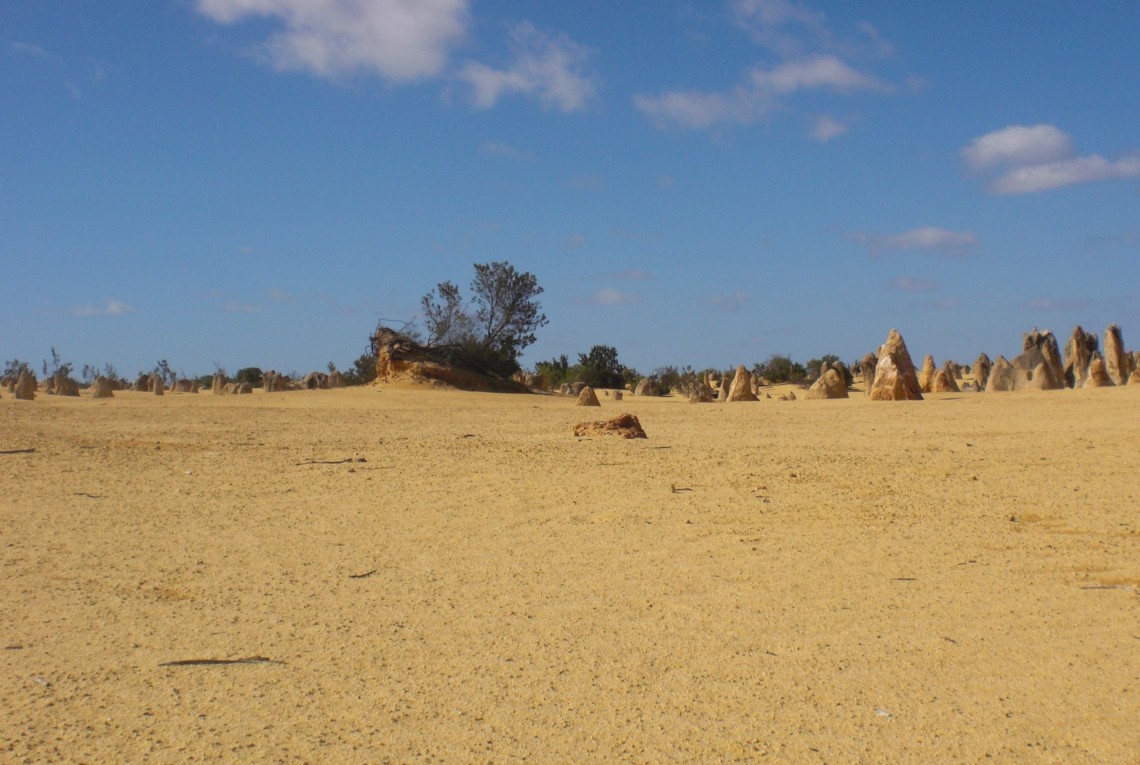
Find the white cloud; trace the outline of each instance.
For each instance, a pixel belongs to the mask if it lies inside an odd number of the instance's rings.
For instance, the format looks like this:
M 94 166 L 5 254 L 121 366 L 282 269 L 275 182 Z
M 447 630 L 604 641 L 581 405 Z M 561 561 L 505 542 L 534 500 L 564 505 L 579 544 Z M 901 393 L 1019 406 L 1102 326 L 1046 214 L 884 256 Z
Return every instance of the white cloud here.
M 583 176 L 575 176 L 568 181 L 567 186 L 572 190 L 581 192 L 601 190 L 604 186 L 604 178 L 599 175 L 587 175 Z
M 1029 301 L 1028 306 L 1031 310 L 1046 312 L 1072 312 L 1085 310 L 1093 305 L 1092 301 L 1085 299 L 1061 300 L 1056 300 L 1048 298 L 1042 298 Z
M 728 93 L 704 93 L 693 91 L 673 91 L 654 96 L 638 94 L 633 97 L 634 108 L 643 113 L 659 128 L 676 127 L 686 129 L 704 129 L 717 124 L 730 123 L 746 124 L 755 120 L 758 115 L 768 111 L 757 100 L 752 93 L 742 88 L 738 88 Z
M 1052 125 L 1040 124 L 1033 126 L 1012 126 L 986 134 L 977 138 L 961 150 L 962 157 L 973 169 L 982 169 L 1004 164 L 1017 165 L 1050 162 L 1071 156 L 1070 136 Z
M 839 92 L 848 92 L 856 90 L 888 90 L 889 88 L 872 76 L 858 71 L 834 55 L 815 55 L 782 64 L 769 70 L 757 68 L 750 73 L 751 80 L 759 91 L 785 95 L 801 90 L 827 89 Z
M 905 276 L 900 276 L 891 280 L 889 287 L 893 289 L 906 292 L 924 292 L 931 291 L 937 288 L 937 283 L 932 280 Z
M 848 238 L 866 246 L 869 254 L 873 257 L 878 257 L 890 252 L 902 251 L 923 252 L 933 252 L 946 257 L 961 256 L 978 245 L 978 239 L 973 232 L 954 232 L 939 227 L 927 226 L 896 234 L 877 234 L 865 232 L 857 232 L 850 234 Z
M 978 137 L 960 151 L 963 160 L 974 170 L 1001 170 L 988 188 L 994 194 L 1020 194 L 1040 192 L 1072 185 L 1108 180 L 1140 177 L 1140 156 L 1127 156 L 1112 161 L 1098 154 L 1075 156 L 1069 135 L 1052 125 L 1039 124 L 1032 126 L 1011 126 Z
M 1140 157 L 1128 157 L 1115 161 L 1110 161 L 1099 155 L 1091 155 L 1067 160 L 1014 168 L 999 176 L 991 185 L 991 192 L 999 194 L 1020 194 L 1044 191 L 1071 185 L 1114 179 L 1140 178 Z
M 640 301 L 640 296 L 634 293 L 625 293 L 611 287 L 606 287 L 599 290 L 590 298 L 589 302 L 594 305 L 605 306 L 610 306 L 625 305 L 638 302 Z
M 71 311 L 73 315 L 82 317 L 99 316 L 119 316 L 135 312 L 133 307 L 121 301 L 110 299 L 104 299 L 102 306 L 96 306 L 91 304 L 87 304 L 73 308 Z
M 267 299 L 275 303 L 282 303 L 291 302 L 292 298 L 287 292 L 277 287 L 273 287 L 268 290 L 266 294 Z
M 514 27 L 511 34 L 511 45 L 516 59 L 505 69 L 497 69 L 479 62 L 469 61 L 457 75 L 460 80 L 468 83 L 473 89 L 474 104 L 477 108 L 488 109 L 494 106 L 503 95 L 515 93 L 536 97 L 544 106 L 566 113 L 585 109 L 597 91 L 593 79 L 585 72 L 590 50 L 574 42 L 564 35 L 550 36 L 526 21 Z
M 259 46 L 259 53 L 278 69 L 308 71 L 320 76 L 330 77 L 364 71 L 377 74 L 391 82 L 403 82 L 439 75 L 445 67 L 450 49 L 464 39 L 468 18 L 468 0 L 196 0 L 199 13 L 221 24 L 232 24 L 252 18 L 266 18 L 282 27 Z
M 812 138 L 821 143 L 829 141 L 843 134 L 848 131 L 849 126 L 828 115 L 821 115 L 814 118 L 811 134 Z
M 891 87 L 871 75 L 857 70 L 833 55 L 815 55 L 780 64 L 769 69 L 755 68 L 749 72 L 747 85 L 724 92 L 672 91 L 657 95 L 635 94 L 633 101 L 635 107 L 660 127 L 676 127 L 690 129 L 702 129 L 725 123 L 749 124 L 770 114 L 782 106 L 779 99 L 806 90 L 823 90 L 841 93 L 860 91 L 890 92 Z
M 259 312 L 259 308 L 255 306 L 237 301 L 229 301 L 223 305 L 223 313 L 242 313 L 251 314 Z
M 49 58 L 49 55 L 45 49 L 38 45 L 16 41 L 9 44 L 9 51 L 14 54 L 26 55 L 38 58 Z
M 792 56 L 801 52 L 806 42 L 814 41 L 826 36 L 826 19 L 822 13 L 812 11 L 794 0 L 731 0 L 731 12 L 736 23 L 749 31 L 757 42 L 783 56 Z M 811 38 L 805 42 L 804 37 Z
M 725 313 L 734 313 L 739 311 L 748 301 L 748 297 L 745 292 L 738 290 L 730 294 L 717 294 L 709 296 L 702 301 L 703 305 L 708 307 L 715 311 Z
M 481 153 L 491 156 L 495 156 L 518 161 L 532 161 L 536 158 L 533 153 L 518 148 L 512 145 L 503 142 L 495 141 L 486 141 L 480 148 Z

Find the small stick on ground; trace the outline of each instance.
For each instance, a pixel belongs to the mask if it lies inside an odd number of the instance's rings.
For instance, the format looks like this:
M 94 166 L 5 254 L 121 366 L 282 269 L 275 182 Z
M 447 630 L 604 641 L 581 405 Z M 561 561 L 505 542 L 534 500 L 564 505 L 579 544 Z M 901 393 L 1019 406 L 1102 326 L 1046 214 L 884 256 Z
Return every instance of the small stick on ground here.
M 352 574 L 348 575 L 348 578 L 353 579 L 361 579 L 370 577 L 376 574 L 378 570 L 374 569 L 372 570 L 358 574 Z
M 5 455 L 26 454 L 33 453 L 37 450 L 34 448 L 28 448 L 24 449 L 20 449 L 4 450 L 0 451 L 0 455 Z
M 284 661 L 271 659 L 267 657 L 255 656 L 236 659 L 192 659 L 178 660 L 160 663 L 158 666 L 200 666 L 223 665 L 269 663 L 284 664 Z

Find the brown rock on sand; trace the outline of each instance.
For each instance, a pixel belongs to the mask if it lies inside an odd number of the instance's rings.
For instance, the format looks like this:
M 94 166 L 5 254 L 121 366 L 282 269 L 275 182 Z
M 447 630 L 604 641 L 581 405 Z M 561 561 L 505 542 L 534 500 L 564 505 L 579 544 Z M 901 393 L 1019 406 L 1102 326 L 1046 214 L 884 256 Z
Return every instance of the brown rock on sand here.
M 1135 367 L 1132 373 L 1129 378 L 1128 383 L 1130 385 L 1135 385 L 1140 383 L 1140 366 Z
M 54 393 L 59 396 L 76 397 L 80 396 L 78 383 L 75 379 L 63 374 L 56 374 L 54 377 Z
M 334 389 L 346 387 L 346 382 L 342 373 L 338 370 L 335 370 L 327 376 L 327 387 L 330 389 Z M 533 385 L 532 387 L 537 387 L 537 385 Z
M 601 406 L 600 402 L 593 388 L 589 386 L 584 386 L 579 394 L 575 404 L 577 406 Z
M 580 437 L 584 436 L 605 435 L 617 435 L 625 439 L 642 438 L 648 438 L 636 416 L 629 413 L 623 413 L 608 421 L 600 421 L 589 423 L 580 423 L 574 426 L 573 435 Z
M 863 382 L 864 390 L 865 395 L 869 396 L 874 382 L 877 359 L 873 353 L 867 353 L 862 359 L 860 363 L 860 370 Z
M 165 386 L 161 377 L 157 375 L 152 375 L 148 384 L 149 389 L 155 396 L 163 396 L 165 391 Z
M 136 392 L 147 392 L 149 389 L 150 376 L 146 374 L 140 374 L 133 384 L 132 389 Z
M 1015 390 L 1015 368 L 1000 354 L 989 373 L 985 389 L 986 393 L 997 392 L 1009 392 Z
M 955 379 L 954 370 L 955 365 L 950 361 L 946 361 L 942 368 L 935 373 L 931 385 L 931 392 L 938 393 L 956 393 L 961 391 Z
M 874 379 L 870 399 L 879 401 L 922 400 L 922 395 L 914 366 L 901 334 L 892 328 L 885 343 L 879 350 Z
M 1088 388 L 1113 387 L 1115 384 L 1107 372 L 1107 366 L 1104 359 L 1099 352 L 1094 351 L 1090 360 L 1087 378 L 1083 387 Z
M 613 398 L 615 401 L 619 401 L 623 400 L 623 391 L 619 390 L 615 390 L 613 393 Z
M 701 379 L 693 393 L 690 397 L 688 403 L 711 403 L 714 399 L 712 390 L 706 379 Z
M 1132 359 L 1130 354 L 1125 351 L 1121 330 L 1117 324 L 1111 324 L 1105 331 L 1103 357 L 1107 374 L 1115 385 L 1126 385 L 1132 371 Z
M 1015 376 L 1015 390 L 1026 388 L 1043 390 L 1063 387 L 1064 375 L 1064 367 L 1055 337 L 1051 331 L 1047 330 L 1040 331 L 1035 329 L 1023 336 L 1023 352 L 1011 362 L 1013 367 L 1021 373 Z M 1035 372 L 1042 362 L 1047 366 L 1047 373 L 1043 378 Z
M 849 398 L 844 378 L 840 371 L 828 367 L 804 395 L 804 400 L 828 400 Z
M 978 356 L 973 365 L 973 372 L 975 380 L 975 386 L 978 391 L 985 391 L 993 365 L 987 354 L 983 352 Z
M 732 381 L 726 401 L 730 402 L 749 401 L 758 401 L 757 396 L 752 392 L 751 375 L 743 365 L 739 365 Z
M 26 370 L 20 372 L 13 389 L 13 394 L 17 400 L 34 400 L 37 388 L 37 382 L 34 374 Z
M 1098 350 L 1098 340 L 1094 334 L 1084 331 L 1080 325 L 1076 325 L 1070 337 L 1065 346 L 1063 356 L 1063 378 L 1068 388 L 1082 388 L 1088 375 L 1088 369 L 1092 354 Z
M 226 383 L 224 375 L 219 372 L 212 377 L 211 390 L 212 394 L 217 395 L 223 394 L 225 391 L 225 387 Z
M 918 380 L 919 388 L 922 393 L 931 393 L 934 377 L 937 370 L 932 355 L 928 354 L 924 358 L 923 366 L 918 374 Z
M 727 401 L 731 386 L 734 378 L 727 372 L 722 376 L 717 393 L 717 401 L 722 402 Z
M 92 399 L 113 398 L 112 386 L 109 380 L 104 376 L 97 377 L 92 386 Z
M 237 394 L 252 394 L 253 391 L 253 387 L 251 383 L 247 381 L 241 383 L 237 387 Z
M 1063 380 L 1057 379 L 1054 375 L 1054 370 L 1051 365 L 1043 361 L 1033 371 L 1024 385 L 1025 388 L 1031 390 L 1058 390 L 1064 388 Z

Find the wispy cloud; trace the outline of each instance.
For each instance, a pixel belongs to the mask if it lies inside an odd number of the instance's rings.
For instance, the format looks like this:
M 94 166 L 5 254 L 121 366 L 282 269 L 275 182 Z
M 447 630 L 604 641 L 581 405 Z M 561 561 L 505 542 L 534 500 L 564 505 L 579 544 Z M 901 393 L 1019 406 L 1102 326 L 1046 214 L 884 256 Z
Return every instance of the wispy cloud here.
M 257 313 L 260 309 L 256 306 L 238 301 L 229 301 L 224 304 L 222 309 L 224 313 L 239 313 L 250 314 Z
M 1107 180 L 1140 177 L 1140 155 L 1126 156 L 1112 161 L 1098 154 L 1075 156 L 1070 135 L 1052 125 L 1039 124 L 1031 126 L 1014 125 L 978 137 L 959 152 L 967 166 L 977 171 L 997 171 L 998 175 L 989 184 L 990 192 L 996 194 L 1021 194 L 1041 192 L 1068 186 Z
M 612 287 L 606 287 L 599 290 L 592 295 L 588 301 L 590 304 L 600 306 L 612 306 L 625 305 L 640 302 L 641 296 L 635 293 L 624 292 Z
M 510 144 L 498 141 L 487 141 L 482 144 L 480 148 L 480 152 L 485 155 L 498 157 L 519 161 L 529 162 L 535 160 L 535 155 L 531 152 L 521 149 Z
M 824 13 L 813 10 L 797 0 L 730 0 L 730 12 L 736 24 L 750 33 L 756 43 L 785 58 L 801 55 L 805 49 L 815 48 L 839 53 L 843 55 L 865 57 L 885 57 L 893 54 L 893 45 L 883 37 L 873 25 L 865 21 L 857 22 L 852 34 L 842 37 L 834 32 Z
M 904 276 L 898 276 L 891 280 L 888 286 L 892 289 L 907 292 L 927 292 L 936 289 L 938 285 L 935 281 L 927 279 Z
M 102 316 L 119 316 L 129 314 L 135 311 L 134 307 L 124 302 L 112 299 L 104 299 L 102 306 L 97 306 L 93 304 L 85 304 L 74 308 L 70 311 L 73 315 L 81 317 Z
M 849 126 L 837 120 L 829 115 L 819 115 L 813 119 L 812 123 L 811 137 L 815 140 L 822 143 L 829 141 L 847 132 L 849 128 Z
M 978 240 L 974 233 L 968 231 L 956 232 L 933 226 L 927 226 L 896 234 L 881 234 L 866 232 L 855 232 L 848 235 L 848 239 L 864 245 L 872 258 L 877 258 L 892 252 L 930 252 L 946 257 L 957 257 L 967 254 L 977 246 Z
M 488 109 L 494 106 L 502 96 L 510 94 L 526 95 L 538 99 L 545 107 L 566 113 L 585 109 L 596 94 L 596 84 L 586 68 L 592 51 L 563 34 L 549 35 L 528 22 L 523 22 L 512 28 L 510 37 L 514 59 L 507 67 L 499 69 L 471 60 L 457 74 L 458 79 L 469 84 L 473 90 L 473 103 L 477 108 Z
M 604 180 L 602 176 L 598 175 L 585 175 L 583 176 L 575 176 L 568 181 L 567 186 L 572 190 L 581 192 L 588 191 L 595 191 L 604 188 Z
M 1140 178 L 1140 156 L 1122 158 L 1111 162 L 1098 154 L 1062 161 L 1014 168 L 997 178 L 991 185 L 991 192 L 998 194 L 1021 194 L 1045 191 L 1072 185 L 1117 179 Z
M 51 57 L 49 53 L 43 47 L 34 44 L 17 41 L 9 43 L 8 48 L 9 52 L 13 54 L 22 55 L 45 59 Z
M 640 269 L 629 269 L 631 270 L 616 271 L 609 274 L 610 278 L 627 281 L 646 281 L 652 279 L 652 274 L 646 270 Z
M 976 138 L 959 152 L 970 167 L 980 169 L 1009 164 L 1016 165 L 1035 164 L 1055 161 L 1070 156 L 1072 152 L 1070 136 L 1051 125 L 1040 124 L 1033 126 L 1011 126 Z
M 229 25 L 255 18 L 267 19 L 278 29 L 257 46 L 256 54 L 278 70 L 306 70 L 323 78 L 359 73 L 375 74 L 391 82 L 398 83 L 439 75 L 445 68 L 450 50 L 464 39 L 469 16 L 468 0 L 197 0 L 196 7 L 199 13 L 218 23 Z
M 659 127 L 700 129 L 728 123 L 749 124 L 766 117 L 782 107 L 784 99 L 800 91 L 821 91 L 844 94 L 860 91 L 889 92 L 893 88 L 867 72 L 859 71 L 836 56 L 828 54 L 815 54 L 767 68 L 757 67 L 748 72 L 745 84 L 721 92 L 671 91 L 658 95 L 634 95 L 633 105 Z
M 1058 300 L 1050 298 L 1037 298 L 1029 301 L 1027 305 L 1031 310 L 1046 312 L 1074 312 L 1089 309 L 1093 304 L 1092 300 L 1085 299 L 1076 299 Z
M 581 232 L 577 232 L 566 239 L 565 246 L 569 249 L 580 249 L 586 245 L 586 238 Z
M 732 293 L 722 294 L 715 294 L 707 297 L 701 301 L 703 305 L 714 311 L 724 313 L 735 313 L 742 309 L 748 301 L 748 295 L 742 291 L 738 290 Z

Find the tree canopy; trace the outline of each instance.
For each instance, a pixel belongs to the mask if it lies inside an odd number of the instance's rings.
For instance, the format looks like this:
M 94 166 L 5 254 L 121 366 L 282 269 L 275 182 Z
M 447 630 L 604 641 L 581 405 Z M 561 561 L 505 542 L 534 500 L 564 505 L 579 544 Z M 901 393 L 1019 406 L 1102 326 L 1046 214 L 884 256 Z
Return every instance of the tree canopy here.
M 505 377 L 518 370 L 518 357 L 523 349 L 536 341 L 536 330 L 549 323 L 537 298 L 544 291 L 530 272 L 519 272 L 508 262 L 494 262 L 486 264 L 474 264 L 474 277 L 471 283 L 471 307 L 465 306 L 459 288 L 450 281 L 441 282 L 420 300 L 429 347 L 449 347 L 453 361 L 463 366 Z

